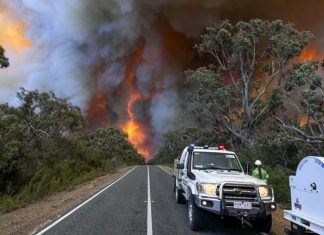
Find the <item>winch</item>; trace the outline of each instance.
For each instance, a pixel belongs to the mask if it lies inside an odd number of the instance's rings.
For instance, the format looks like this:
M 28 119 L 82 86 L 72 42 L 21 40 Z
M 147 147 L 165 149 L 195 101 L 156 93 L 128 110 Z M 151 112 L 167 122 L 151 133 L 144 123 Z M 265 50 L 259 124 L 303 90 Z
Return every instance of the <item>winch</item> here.
M 302 160 L 299 164 L 296 172 L 296 176 L 289 176 L 291 195 L 291 210 L 284 210 L 284 217 L 292 223 L 291 231 L 287 231 L 288 234 L 308 234 L 307 230 L 324 235 L 324 157 L 308 156 Z

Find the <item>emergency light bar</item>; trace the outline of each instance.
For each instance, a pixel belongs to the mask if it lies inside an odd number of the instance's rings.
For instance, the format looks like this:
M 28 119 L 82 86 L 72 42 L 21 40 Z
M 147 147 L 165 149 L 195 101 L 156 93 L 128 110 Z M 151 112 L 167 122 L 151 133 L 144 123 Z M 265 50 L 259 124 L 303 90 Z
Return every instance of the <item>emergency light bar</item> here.
M 193 144 L 189 144 L 187 151 L 190 153 L 192 153 L 194 149 L 203 149 L 218 150 L 222 150 L 222 151 L 226 150 L 225 147 L 225 145 L 223 144 L 221 144 L 217 147 L 209 147 L 208 145 L 204 145 L 204 147 L 196 146 Z
M 219 150 L 225 150 L 225 145 L 224 144 L 220 144 L 218 147 Z

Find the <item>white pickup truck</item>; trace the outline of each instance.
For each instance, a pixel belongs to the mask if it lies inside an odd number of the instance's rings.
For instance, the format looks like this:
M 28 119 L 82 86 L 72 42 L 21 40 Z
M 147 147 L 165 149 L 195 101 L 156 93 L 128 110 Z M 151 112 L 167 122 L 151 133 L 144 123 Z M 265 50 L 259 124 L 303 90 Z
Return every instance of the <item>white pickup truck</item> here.
M 273 189 L 264 182 L 246 174 L 245 174 L 239 161 L 234 152 L 228 151 L 222 148 L 198 147 L 192 144 L 184 149 L 180 159 L 175 160 L 174 179 L 174 187 L 176 202 L 178 203 L 187 202 L 189 227 L 194 231 L 201 230 L 203 226 L 205 211 L 211 212 L 221 216 L 226 219 L 228 217 L 238 217 L 243 220 L 248 221 L 261 232 L 269 232 L 272 225 L 272 219 L 271 212 L 276 210 L 276 206 Z

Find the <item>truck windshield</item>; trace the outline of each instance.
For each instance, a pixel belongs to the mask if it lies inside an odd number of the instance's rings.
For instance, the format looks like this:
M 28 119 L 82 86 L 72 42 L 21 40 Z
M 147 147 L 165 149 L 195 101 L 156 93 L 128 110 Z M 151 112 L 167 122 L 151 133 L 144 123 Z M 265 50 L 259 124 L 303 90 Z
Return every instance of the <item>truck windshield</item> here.
M 242 170 L 238 161 L 238 160 L 235 155 L 231 154 L 223 153 L 199 152 L 194 152 L 193 157 L 193 169 L 198 169 L 202 170 L 211 169 L 222 170 L 235 171 L 242 172 Z

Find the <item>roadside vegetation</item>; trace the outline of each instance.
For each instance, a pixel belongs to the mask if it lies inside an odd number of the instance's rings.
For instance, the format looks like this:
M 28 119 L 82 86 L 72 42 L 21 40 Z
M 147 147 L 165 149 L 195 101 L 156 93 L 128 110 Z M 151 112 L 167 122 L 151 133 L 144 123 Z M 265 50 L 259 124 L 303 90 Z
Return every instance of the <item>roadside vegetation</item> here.
M 7 104 L 0 104 L 0 212 L 5 212 L 13 210 L 50 194 L 94 178 L 114 171 L 119 167 L 136 164 L 144 164 L 144 159 L 138 153 L 134 146 L 128 142 L 127 134 L 116 128 L 105 128 L 92 131 L 87 131 L 85 127 L 85 121 L 79 108 L 71 104 L 65 99 L 58 98 L 51 92 L 28 91 L 21 89 L 17 95 L 19 102 L 18 107 L 13 107 Z M 4 57 L 4 50 L 0 46 L 0 68 L 8 67 L 9 63 L 8 59 Z
M 196 47 L 198 54 L 210 63 L 205 66 L 185 72 L 186 77 L 181 106 L 184 120 L 180 119 L 174 129 L 165 134 L 163 143 L 151 164 L 173 164 L 173 160 L 181 155 L 182 148 L 190 143 L 213 146 L 223 143 L 227 148 L 237 153 L 244 167 L 251 169 L 255 160 L 260 159 L 264 164 L 270 175 L 270 182 L 275 188 L 277 201 L 288 205 L 289 199 L 288 175 L 294 173 L 300 160 L 307 155 L 324 155 L 324 91 L 322 74 L 324 65 L 318 61 L 309 60 L 303 61 L 299 57 L 315 37 L 309 31 L 299 31 L 290 23 L 286 24 L 279 20 L 271 22 L 255 19 L 248 22 L 240 22 L 233 24 L 227 20 L 221 21 L 206 29 Z M 112 171 L 121 166 L 144 163 L 144 159 L 138 153 L 134 146 L 128 142 L 126 133 L 116 128 L 106 128 L 89 131 L 85 128 L 86 122 L 79 108 L 69 103 L 67 99 L 58 98 L 51 92 L 28 91 L 21 89 L 17 95 L 19 105 L 14 107 L 7 104 L 0 104 L 0 211 L 9 211 L 41 198 L 50 193 L 58 191 Z M 0 70 L 9 66 L 9 60 L 5 55 L 5 51 L 0 45 Z M 190 128 L 182 125 L 189 122 L 196 123 Z
M 244 167 L 251 169 L 256 159 L 260 159 L 264 164 L 270 175 L 270 183 L 274 186 L 277 201 L 287 205 L 290 199 L 288 175 L 293 174 L 300 160 L 306 156 L 313 155 L 324 156 L 324 97 L 323 78 L 319 75 L 323 73 L 320 62 L 311 60 L 303 61 L 299 58 L 303 51 L 313 39 L 314 35 L 307 31 L 299 31 L 290 23 L 286 24 L 279 20 L 271 22 L 255 19 L 248 22 L 240 22 L 233 24 L 227 20 L 218 22 L 213 26 L 207 28 L 200 41 L 195 47 L 200 56 L 206 57 L 210 64 L 196 69 L 186 71 L 186 79 L 185 84 L 186 94 L 183 98 L 184 110 L 186 118 L 192 117 L 197 129 L 177 128 L 168 132 L 164 137 L 164 142 L 151 164 L 172 164 L 173 160 L 180 156 L 183 147 L 193 142 L 199 145 L 207 144 L 214 146 L 220 143 L 224 143 L 227 149 L 235 151 L 238 155 Z

